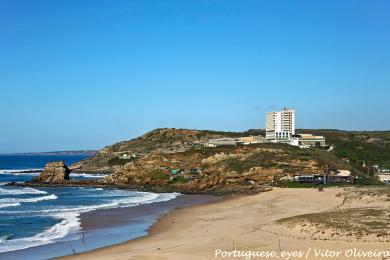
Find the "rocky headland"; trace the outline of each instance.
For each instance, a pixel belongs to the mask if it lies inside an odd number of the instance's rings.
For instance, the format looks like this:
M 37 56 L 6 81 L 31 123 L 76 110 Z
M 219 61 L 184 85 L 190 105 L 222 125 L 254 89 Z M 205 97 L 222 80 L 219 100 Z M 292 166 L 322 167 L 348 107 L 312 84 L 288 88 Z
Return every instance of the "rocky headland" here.
M 263 134 L 256 129 L 241 133 L 175 129 L 167 128 L 165 129 L 157 129 L 135 139 L 118 143 L 104 148 L 91 157 L 69 167 L 73 172 L 106 173 L 106 177 L 100 179 L 79 181 L 63 178 L 63 166 L 55 164 L 47 165 L 41 176 L 33 181 L 31 185 L 75 185 L 108 186 L 161 192 L 204 193 L 212 194 L 251 193 L 256 193 L 270 189 L 270 185 L 279 180 L 291 179 L 295 175 L 313 174 L 322 173 L 329 169 L 345 169 L 353 172 L 357 171 L 354 167 L 337 158 L 334 154 L 325 150 L 311 149 L 302 149 L 288 145 L 269 143 L 262 143 L 243 145 L 230 145 L 214 147 L 205 147 L 205 143 L 212 138 L 231 137 L 235 138 Z M 50 175 L 56 168 L 60 174 L 58 178 Z

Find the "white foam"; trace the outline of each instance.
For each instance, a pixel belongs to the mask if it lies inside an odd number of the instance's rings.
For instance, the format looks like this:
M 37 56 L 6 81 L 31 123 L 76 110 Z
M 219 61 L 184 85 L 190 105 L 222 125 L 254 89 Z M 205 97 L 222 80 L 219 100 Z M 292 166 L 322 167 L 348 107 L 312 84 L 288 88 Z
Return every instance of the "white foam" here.
M 20 175 L 20 174 L 27 175 L 34 174 L 38 174 L 44 169 L 38 168 L 34 168 L 30 169 L 2 169 L 0 170 L 0 174 L 9 174 Z
M 2 235 L 4 236 L 0 236 L 0 243 L 1 243 L 9 239 L 10 237 L 11 239 L 11 235 Z
M 0 199 L 0 206 L 5 204 L 12 203 L 32 203 L 49 200 L 53 200 L 58 198 L 56 195 L 52 194 L 51 195 L 38 197 L 30 198 L 6 198 Z
M 81 213 L 83 213 L 99 209 L 103 209 L 121 207 L 127 207 L 136 206 L 142 204 L 147 204 L 155 202 L 160 202 L 170 200 L 178 196 L 178 193 L 174 193 L 160 194 L 144 192 L 131 192 L 131 196 L 132 197 L 119 198 L 111 202 L 101 204 L 68 208 L 63 208 L 51 209 L 36 211 L 22 211 L 17 213 L 38 213 L 42 215 L 50 216 L 62 220 L 62 221 L 48 229 L 34 236 L 26 238 L 8 240 L 3 243 L 0 243 L 0 253 L 10 251 L 24 249 L 40 245 L 52 243 L 63 239 L 70 240 L 77 239 L 77 236 L 70 236 L 73 235 L 77 235 L 81 228 L 80 218 L 79 217 Z M 117 190 L 118 193 L 125 192 Z M 127 196 L 130 195 L 127 191 Z
M 30 213 L 37 213 L 49 215 L 56 215 L 59 213 L 74 212 L 79 213 L 83 213 L 99 209 L 105 209 L 123 207 L 127 207 L 136 206 L 142 204 L 147 204 L 155 202 L 159 202 L 168 200 L 172 199 L 178 195 L 178 193 L 171 193 L 171 196 L 165 196 L 168 194 L 160 194 L 144 192 L 133 192 L 141 196 L 135 196 L 123 198 L 119 198 L 114 200 L 110 202 L 99 204 L 94 205 L 82 206 L 70 208 L 63 208 L 51 209 L 35 211 L 20 211 L 19 213 L 29 214 Z M 2 212 L 5 213 L 10 213 L 8 212 Z
M 19 188 L 13 187 L 11 188 L 0 188 L 0 195 L 14 195 L 31 194 L 47 194 L 47 192 L 32 188 L 28 187 L 24 188 Z
M 58 214 L 53 217 L 63 220 L 62 221 L 47 229 L 42 232 L 35 235 L 35 236 L 17 239 L 13 239 L 4 241 L 0 245 L 0 253 L 11 251 L 24 249 L 36 246 L 52 243 L 59 239 L 64 237 L 71 233 L 77 233 L 80 229 L 80 222 L 79 217 L 80 213 L 67 213 L 63 214 Z
M 19 206 L 22 204 L 18 203 L 3 203 L 5 204 L 0 204 L 0 208 L 13 207 Z
M 107 174 L 96 174 L 80 173 L 72 173 L 71 172 L 70 177 L 76 177 L 91 178 L 103 178 L 107 176 Z

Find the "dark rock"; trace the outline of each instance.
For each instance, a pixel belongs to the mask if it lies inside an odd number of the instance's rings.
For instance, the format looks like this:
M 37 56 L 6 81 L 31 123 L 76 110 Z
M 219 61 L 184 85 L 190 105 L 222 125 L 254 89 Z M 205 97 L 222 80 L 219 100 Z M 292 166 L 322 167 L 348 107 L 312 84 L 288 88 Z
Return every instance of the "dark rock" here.
M 33 182 L 43 183 L 60 184 L 68 181 L 70 172 L 69 168 L 64 164 L 65 163 L 61 161 L 59 162 L 51 162 L 47 163 L 44 169 L 40 175 L 37 178 L 33 179 Z

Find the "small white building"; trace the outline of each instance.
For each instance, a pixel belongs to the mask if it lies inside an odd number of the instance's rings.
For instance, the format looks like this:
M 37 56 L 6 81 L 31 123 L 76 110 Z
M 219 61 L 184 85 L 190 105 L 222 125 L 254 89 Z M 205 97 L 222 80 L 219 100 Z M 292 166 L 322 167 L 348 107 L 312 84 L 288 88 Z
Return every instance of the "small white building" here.
M 338 176 L 350 176 L 351 174 L 352 173 L 348 170 L 338 170 L 337 173 Z
M 267 142 L 267 140 L 262 136 L 248 136 L 246 137 L 232 138 L 228 137 L 222 138 L 213 139 L 209 139 L 207 143 L 204 144 L 205 147 L 213 147 L 231 145 L 247 145 Z
M 218 138 L 216 139 L 209 139 L 207 143 L 206 142 L 205 147 L 214 147 L 226 145 L 235 145 L 237 144 L 237 140 L 234 138 Z
M 326 146 L 326 141 L 325 137 L 321 136 L 317 136 L 310 134 L 297 134 L 290 138 L 289 138 L 287 143 L 291 145 L 298 146 L 299 146 L 302 148 L 306 148 L 314 146 Z

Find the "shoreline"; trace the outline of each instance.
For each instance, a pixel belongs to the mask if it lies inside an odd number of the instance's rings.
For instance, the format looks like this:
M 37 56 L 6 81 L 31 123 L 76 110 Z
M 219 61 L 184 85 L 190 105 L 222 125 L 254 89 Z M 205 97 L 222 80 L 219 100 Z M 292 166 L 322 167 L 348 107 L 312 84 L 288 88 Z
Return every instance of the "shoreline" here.
M 343 198 L 336 196 L 344 189 L 340 188 L 329 188 L 322 192 L 312 189 L 289 189 L 277 188 L 272 191 L 249 196 L 241 196 L 228 198 L 217 202 L 180 209 L 176 209 L 162 216 L 158 220 L 149 230 L 148 235 L 115 245 L 100 248 L 73 256 L 66 256 L 57 259 L 97 259 L 98 257 L 106 259 L 192 259 L 214 259 L 215 249 L 230 250 L 236 249 L 241 250 L 299 250 L 305 251 L 310 248 L 344 250 L 355 247 L 364 250 L 379 249 L 386 250 L 386 243 L 364 242 L 352 242 L 313 240 L 306 240 L 295 237 L 283 237 L 271 231 L 263 230 L 263 227 L 279 219 L 299 215 L 326 211 L 343 204 Z M 346 259 L 341 256 L 335 259 Z
M 91 250 L 79 253 L 75 255 L 69 255 L 52 258 L 55 259 L 75 259 L 75 257 L 79 257 L 82 259 L 90 254 L 93 258 L 97 257 L 94 255 L 100 252 L 111 249 L 120 248 L 126 246 L 130 243 L 135 243 L 150 239 L 148 238 L 162 232 L 169 230 L 169 225 L 175 223 L 175 220 L 180 211 L 188 209 L 196 210 L 197 208 L 201 208 L 204 206 L 209 206 L 216 205 L 222 202 L 229 201 L 233 201 L 240 198 L 245 195 L 231 195 L 229 196 L 213 196 L 216 198 L 203 203 L 180 207 L 182 206 L 176 207 L 163 214 L 159 216 L 153 224 L 149 226 L 147 230 L 145 235 L 130 239 L 126 241 L 117 244 L 109 245 L 101 247 Z M 202 196 L 202 194 L 196 194 L 193 196 Z M 188 195 L 189 194 L 183 194 Z
M 263 185 L 257 190 L 239 190 L 231 188 L 229 189 L 224 188 L 216 189 L 207 189 L 203 190 L 195 189 L 190 189 L 174 187 L 148 186 L 137 187 L 126 185 L 102 184 L 94 182 L 96 180 L 89 179 L 81 180 L 77 180 L 73 179 L 63 183 L 53 183 L 27 182 L 20 183 L 16 182 L 9 182 L 4 186 L 15 187 L 27 187 L 56 188 L 73 187 L 96 188 L 118 189 L 136 191 L 142 192 L 163 193 L 179 193 L 185 195 L 204 195 L 225 197 L 228 196 L 246 196 L 255 195 L 259 193 L 267 192 L 271 189 L 271 185 Z
M 147 235 L 148 231 L 160 216 L 164 216 L 168 212 L 178 207 L 187 207 L 212 201 L 221 199 L 221 197 L 202 195 L 180 195 L 173 199 L 165 201 L 141 204 L 136 206 L 101 209 L 91 211 L 79 214 L 80 230 L 78 233 L 67 235 L 68 239 L 65 237 L 53 243 L 45 244 L 29 248 L 1 253 L 0 258 L 15 259 L 23 259 L 27 257 L 30 259 L 49 259 L 64 256 L 72 254 L 73 249 L 76 252 L 86 252 L 104 247 L 121 243 Z

